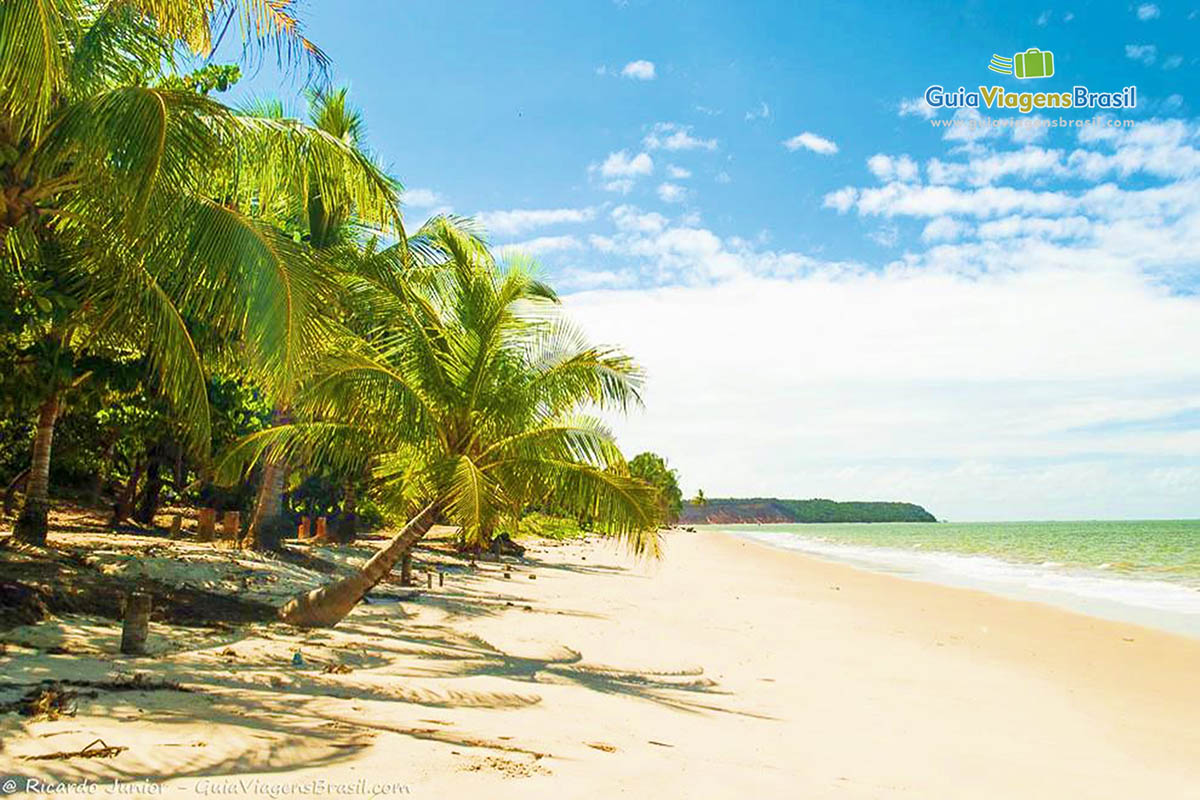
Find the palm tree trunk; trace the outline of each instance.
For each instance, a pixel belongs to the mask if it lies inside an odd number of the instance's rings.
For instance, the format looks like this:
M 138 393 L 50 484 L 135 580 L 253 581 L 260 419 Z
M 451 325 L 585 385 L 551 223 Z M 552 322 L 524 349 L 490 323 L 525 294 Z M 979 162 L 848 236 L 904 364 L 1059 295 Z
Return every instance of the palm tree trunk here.
M 161 469 L 163 462 L 161 444 L 155 444 L 151 449 L 149 455 L 149 462 L 146 469 L 146 482 L 142 492 L 141 499 L 133 516 L 136 521 L 143 524 L 152 526 L 159 507 L 163 483 L 161 475 Z
M 425 506 L 391 541 L 387 546 L 378 552 L 355 574 L 293 598 L 280 610 L 280 617 L 284 622 L 301 627 L 332 627 L 350 613 L 366 594 L 391 572 L 397 561 L 431 529 L 439 509 L 439 502 L 435 501 Z
M 60 399 L 58 389 L 53 389 L 40 407 L 38 424 L 33 444 L 32 459 L 23 508 L 14 528 L 14 538 L 25 543 L 44 546 L 46 542 L 49 506 L 48 495 L 50 461 L 55 423 L 59 412 Z
M 357 533 L 357 516 L 356 512 L 357 496 L 354 480 L 349 480 L 346 484 L 337 525 L 337 539 L 340 543 L 347 544 L 355 540 Z
M 263 472 L 251 522 L 245 535 L 248 545 L 257 549 L 276 549 L 279 543 L 283 504 L 282 499 L 286 467 L 283 462 L 269 456 L 264 463 Z
M 263 473 L 251 521 L 247 529 L 244 540 L 248 546 L 262 550 L 278 549 L 287 527 L 283 519 L 283 495 L 287 469 L 286 461 L 276 452 L 269 449 L 264 458 Z M 273 426 L 286 425 L 291 420 L 288 411 L 277 407 L 273 413 Z

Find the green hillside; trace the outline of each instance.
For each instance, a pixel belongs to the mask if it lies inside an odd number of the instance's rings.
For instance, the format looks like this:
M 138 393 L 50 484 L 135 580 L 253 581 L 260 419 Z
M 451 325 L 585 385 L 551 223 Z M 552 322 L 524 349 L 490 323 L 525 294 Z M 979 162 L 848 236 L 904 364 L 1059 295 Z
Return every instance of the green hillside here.
M 902 502 L 866 502 L 862 501 L 840 502 L 824 499 L 795 500 L 772 498 L 709 498 L 702 507 L 689 502 L 684 505 L 679 522 L 686 524 L 725 523 L 840 523 L 877 522 L 936 522 L 936 518 L 919 505 Z

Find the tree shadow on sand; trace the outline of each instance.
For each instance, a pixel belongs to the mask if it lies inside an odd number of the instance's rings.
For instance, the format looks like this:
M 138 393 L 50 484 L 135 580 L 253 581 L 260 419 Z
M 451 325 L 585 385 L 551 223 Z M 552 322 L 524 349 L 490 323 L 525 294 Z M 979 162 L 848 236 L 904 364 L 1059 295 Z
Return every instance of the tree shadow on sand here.
M 714 681 L 703 676 L 703 668 L 669 671 L 633 670 L 603 665 L 585 663 L 581 653 L 562 645 L 545 655 L 531 656 L 509 653 L 479 637 L 439 626 L 415 626 L 392 638 L 415 644 L 424 661 L 434 662 L 406 673 L 414 676 L 447 678 L 452 677 L 490 676 L 536 684 L 573 684 L 596 692 L 633 698 L 692 713 L 711 711 L 769 720 L 772 716 L 724 707 L 701 701 L 702 697 L 731 696 L 729 692 L 719 689 Z

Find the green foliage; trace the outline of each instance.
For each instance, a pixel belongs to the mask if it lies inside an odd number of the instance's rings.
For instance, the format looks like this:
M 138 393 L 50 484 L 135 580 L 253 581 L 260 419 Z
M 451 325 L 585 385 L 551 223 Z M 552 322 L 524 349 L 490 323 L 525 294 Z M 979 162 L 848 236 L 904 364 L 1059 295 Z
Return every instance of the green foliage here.
M 308 463 L 350 474 L 371 464 L 373 496 L 400 512 L 436 501 L 469 543 L 486 543 L 498 528 L 513 521 L 529 505 L 545 505 L 564 515 L 594 520 L 598 531 L 622 537 L 636 552 L 658 553 L 654 489 L 632 477 L 610 431 L 598 420 L 578 412 L 582 406 L 623 411 L 639 402 L 641 372 L 628 355 L 591 344 L 561 314 L 554 291 L 533 277 L 523 259 L 498 265 L 480 239 L 453 221 L 439 218 L 387 251 L 364 258 L 347 282 L 354 290 L 346 302 L 351 313 L 373 317 L 375 324 L 327 354 L 296 397 L 293 422 L 243 439 L 222 461 L 222 476 L 229 481 L 268 451 L 293 463 Z
M 794 500 L 770 498 L 708 498 L 703 507 L 691 502 L 684 510 L 682 519 L 687 522 L 702 522 L 708 520 L 731 523 L 742 522 L 844 523 L 875 522 L 936 522 L 936 518 L 919 505 L 900 502 L 840 502 L 824 499 Z
M 241 79 L 241 68 L 235 64 L 208 64 L 185 75 L 171 74 L 163 77 L 157 84 L 163 88 L 184 90 L 208 96 L 213 91 L 225 92 Z
M 536 537 L 558 541 L 564 541 L 585 538 L 588 534 L 575 519 L 548 515 L 540 512 L 533 512 L 522 517 L 517 527 L 516 537 L 532 538 Z
M 664 458 L 652 452 L 644 452 L 634 457 L 629 463 L 629 470 L 631 475 L 649 484 L 657 490 L 660 508 L 659 521 L 665 524 L 674 524 L 678 519 L 683 506 L 682 493 L 678 485 L 678 475 L 676 471 L 669 468 Z
M 44 509 L 47 473 L 58 487 L 121 495 L 126 507 L 139 490 L 141 515 L 150 520 L 161 495 L 244 510 L 259 474 L 288 475 L 291 506 L 332 514 L 357 502 L 359 518 L 379 520 L 433 498 L 472 541 L 484 542 L 532 505 L 553 509 L 624 539 L 638 552 L 658 552 L 656 490 L 632 475 L 608 428 L 581 410 L 624 411 L 640 403 L 641 369 L 621 351 L 591 344 L 561 313 L 556 295 L 521 257 L 498 263 L 471 222 L 439 217 L 409 237 L 401 224 L 398 181 L 382 171 L 366 148 L 364 117 L 341 88 L 310 92 L 308 121 L 286 117 L 279 102 L 235 111 L 212 97 L 240 79 L 240 65 L 206 64 L 180 75 L 186 52 L 207 57 L 225 30 L 238 30 L 249 49 L 324 69 L 325 55 L 302 35 L 288 3 L 259 0 L 6 0 L 0 4 L 0 433 L 0 474 L 9 479 L 34 464 L 39 495 L 25 504 Z M 219 469 L 229 489 L 214 488 L 212 451 L 226 452 Z M 57 426 L 32 426 L 41 413 Z

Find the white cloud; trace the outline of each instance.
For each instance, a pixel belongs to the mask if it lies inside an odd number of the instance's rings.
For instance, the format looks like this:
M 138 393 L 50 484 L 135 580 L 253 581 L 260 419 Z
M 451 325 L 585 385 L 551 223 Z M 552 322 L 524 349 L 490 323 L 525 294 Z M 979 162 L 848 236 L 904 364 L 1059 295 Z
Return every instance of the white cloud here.
M 1172 297 L 1129 273 L 1057 268 L 1023 270 L 983 277 L 901 270 L 832 274 L 819 272 L 792 279 L 738 278 L 704 286 L 586 293 L 567 296 L 568 311 L 599 341 L 623 346 L 643 363 L 649 375 L 645 412 L 616 422 L 621 442 L 631 452 L 649 449 L 669 455 L 690 492 L 699 487 L 712 495 L 914 500 L 944 518 L 1072 518 L 1195 515 L 1194 485 L 1164 480 L 1164 464 L 1143 465 L 1143 459 L 1193 457 L 1198 442 L 1195 434 L 1142 435 L 1077 432 L 1108 420 L 1170 413 L 1197 405 L 1196 364 L 1200 356 L 1200 298 Z
M 925 119 L 931 119 L 937 114 L 937 110 L 927 103 L 923 96 L 913 97 L 915 98 L 902 99 L 899 105 L 899 112 L 900 116 L 908 116 L 912 115 L 919 116 Z
M 1158 6 L 1152 3 L 1142 3 L 1136 9 L 1137 18 L 1141 21 L 1148 21 L 1160 17 L 1160 10 Z
M 429 208 L 440 205 L 444 205 L 444 199 L 436 192 L 427 188 L 411 188 L 404 190 L 401 196 L 402 205 L 412 208 Z
M 543 255 L 543 254 L 581 249 L 584 245 L 577 237 L 569 235 L 553 236 L 538 237 L 525 241 L 505 245 L 503 249 L 509 249 L 533 256 Z
M 790 151 L 795 151 L 803 148 L 822 155 L 831 155 L 838 152 L 838 145 L 831 140 L 806 131 L 784 141 L 783 145 Z
M 656 76 L 655 64 L 647 60 L 636 60 L 626 64 L 620 72 L 623 77 L 644 81 L 653 80 Z
M 844 213 L 850 210 L 854 205 L 858 196 L 858 190 L 853 187 L 845 187 L 827 194 L 824 198 L 823 206 L 837 210 L 840 213 Z
M 694 137 L 692 133 L 692 127 L 675 123 L 661 122 L 655 124 L 644 139 L 643 144 L 649 149 L 653 150 L 662 149 L 670 151 L 693 150 L 697 149 L 714 150 L 718 147 L 716 139 L 705 139 Z
M 766 119 L 771 116 L 771 109 L 765 101 L 760 101 L 760 105 L 757 109 L 753 109 L 745 113 L 745 121 L 752 121 Z
M 1138 61 L 1148 66 L 1153 64 L 1157 57 L 1157 47 L 1152 44 L 1126 44 L 1124 49 L 1126 57 L 1132 60 Z
M 895 157 L 880 153 L 875 155 L 868 159 L 867 164 L 870 171 L 878 178 L 886 181 L 890 180 L 911 181 L 917 180 L 919 176 L 919 165 L 907 154 Z
M 681 202 L 686 198 L 688 193 L 686 189 L 679 185 L 668 182 L 664 182 L 659 185 L 656 190 L 659 198 L 664 202 L 671 203 L 676 203 Z
M 1179 55 L 1173 55 L 1163 60 L 1162 68 L 1165 70 L 1173 70 L 1179 68 L 1183 63 L 1183 56 Z
M 714 179 L 716 183 L 721 184 L 728 184 L 732 182 L 731 176 L 725 171 L 721 171 L 716 175 Z
M 668 222 L 667 218 L 656 212 L 643 212 L 633 205 L 621 205 L 614 208 L 611 213 L 611 217 L 618 230 L 626 232 L 647 233 L 659 233 L 667 227 Z
M 965 233 L 966 225 L 948 216 L 942 216 L 934 219 L 927 223 L 922 232 L 922 239 L 927 242 L 941 242 L 958 240 Z
M 1041 27 L 1045 27 L 1050 21 L 1052 17 L 1052 12 L 1048 10 L 1041 12 L 1036 21 L 1036 24 Z
M 638 178 L 652 174 L 654 167 L 653 159 L 645 152 L 630 155 L 628 151 L 622 150 L 609 154 L 602 163 L 589 165 L 589 172 L 600 175 L 604 181 L 603 186 L 606 190 L 627 194 L 634 186 Z
M 610 154 L 599 167 L 600 174 L 605 177 L 628 177 L 650 175 L 653 170 L 653 160 L 647 153 L 639 153 L 631 157 L 626 151 L 622 150 Z
M 477 213 L 476 218 L 491 234 L 499 236 L 515 235 L 530 230 L 551 225 L 587 222 L 595 218 L 595 208 L 560 208 L 558 209 L 523 209 L 490 211 Z
M 668 165 L 667 170 L 666 169 L 668 177 L 678 180 L 690 178 L 692 175 L 691 171 L 685 168 L 675 165 Z

